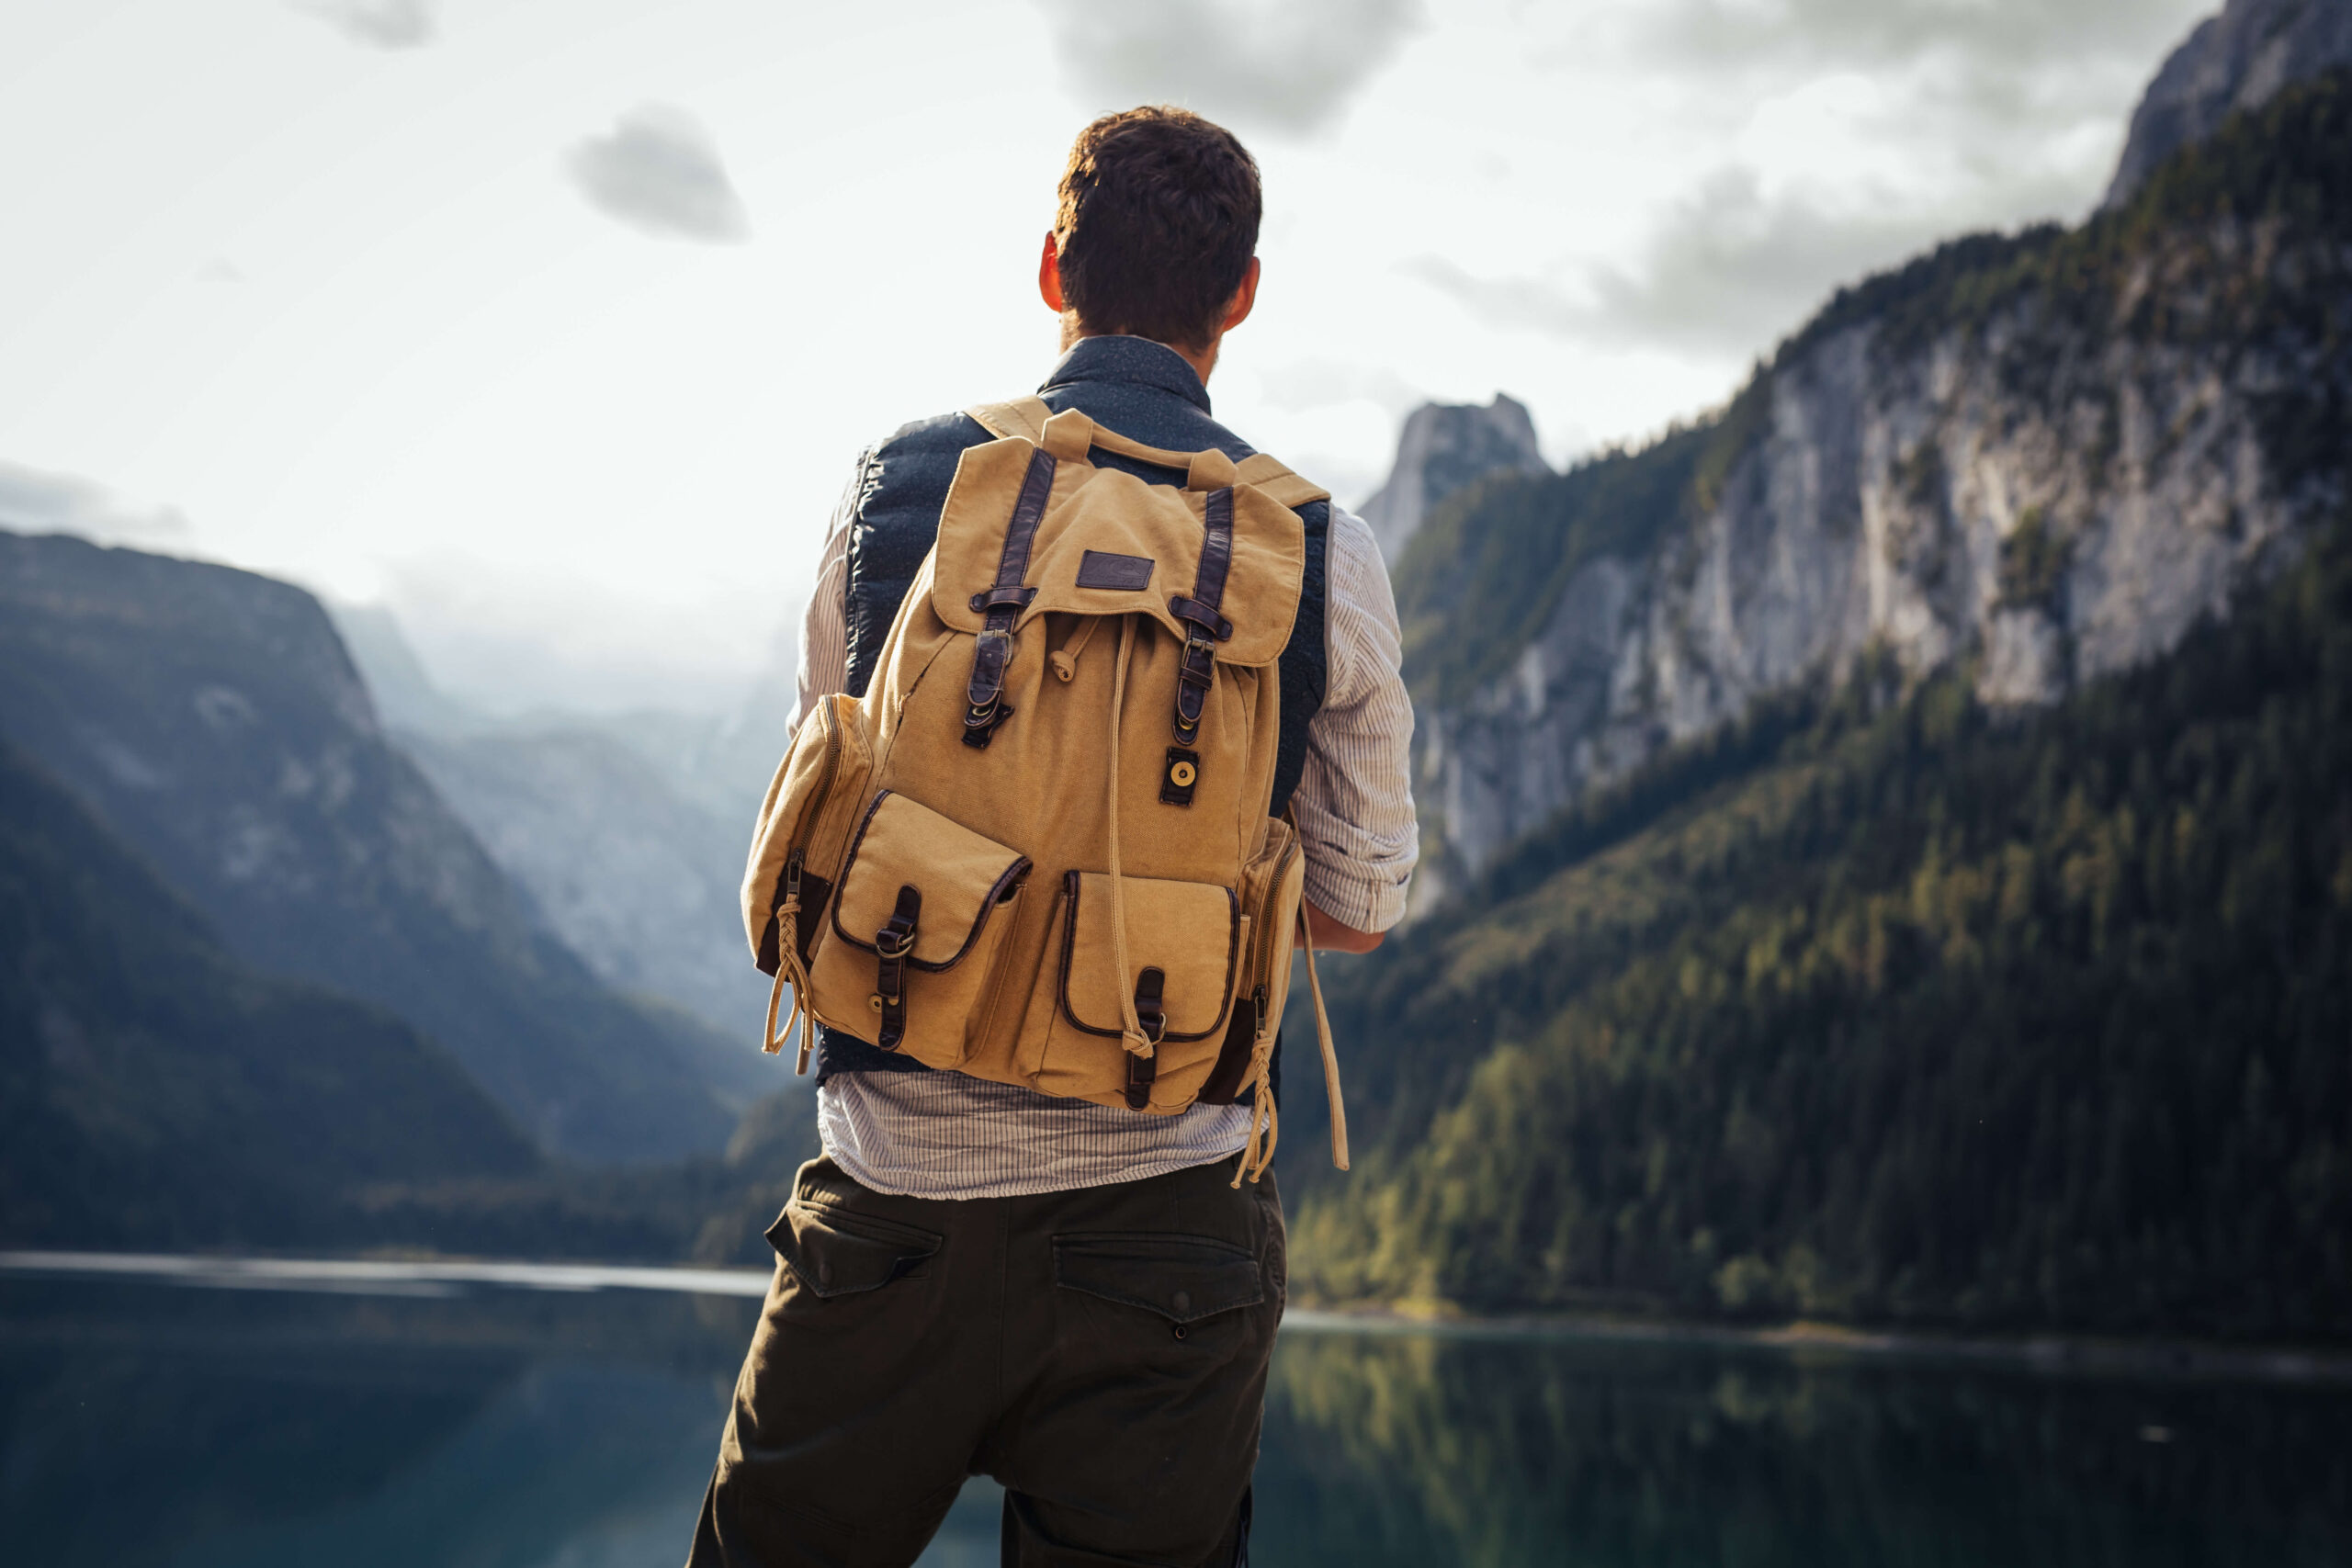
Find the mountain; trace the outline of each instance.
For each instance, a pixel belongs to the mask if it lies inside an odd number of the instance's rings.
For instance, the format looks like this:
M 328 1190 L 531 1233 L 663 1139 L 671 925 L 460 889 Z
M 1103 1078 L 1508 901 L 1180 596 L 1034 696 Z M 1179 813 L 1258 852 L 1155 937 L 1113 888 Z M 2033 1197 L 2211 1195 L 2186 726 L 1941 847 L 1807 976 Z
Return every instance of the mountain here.
M 2290 84 L 2352 62 L 2352 7 L 2340 0 L 2231 0 L 2221 14 L 2203 22 L 2165 62 L 2134 114 L 2127 142 L 2103 206 L 2116 208 L 2134 195 L 2153 172 L 2179 150 L 2208 139 L 2233 114 L 2261 107 Z
M 0 1244 L 127 1247 L 349 1245 L 346 1217 L 359 1190 L 380 1182 L 525 1178 L 539 1169 L 537 1152 L 450 1055 L 387 1011 L 304 983 L 262 977 L 235 960 L 215 940 L 205 919 L 66 791 L 21 756 L 0 745 Z
M 540 713 L 499 716 L 470 709 L 442 693 L 417 658 L 390 612 L 381 606 L 341 606 L 332 610 L 398 744 L 411 755 L 503 870 L 528 892 L 552 928 L 608 984 L 684 1010 L 733 1041 L 752 1041 L 763 1017 L 768 983 L 750 964 L 740 929 L 739 884 L 752 821 L 786 743 L 785 724 L 795 697 L 789 647 L 783 645 L 740 706 L 725 716 L 646 709 L 616 714 Z M 774 1087 L 773 1065 L 741 1053 L 730 1059 L 729 1091 L 754 1094 Z
M 1765 696 L 1844 675 L 1883 649 L 1909 681 L 1954 669 L 1992 705 L 2037 705 L 2163 653 L 2238 590 L 2289 563 L 2345 483 L 2341 440 L 2352 367 L 2344 352 L 2345 199 L 2340 83 L 2281 96 L 2205 147 L 2176 157 L 2129 202 L 2078 228 L 1969 238 L 1840 294 L 1720 412 L 1637 452 L 1611 455 L 1556 477 L 1489 481 L 1434 512 L 1396 572 L 1424 804 L 1426 906 L 1586 793 L 1626 777 L 1670 747 L 1720 731 Z
M 609 735 L 581 728 L 540 730 L 520 728 L 443 739 L 411 731 L 397 738 L 455 811 L 473 828 L 492 857 L 530 892 L 552 929 L 608 984 L 622 991 L 655 994 L 741 1042 L 753 1042 L 763 1019 L 769 981 L 753 967 L 743 942 L 739 889 L 749 829 L 681 797 L 643 757 Z M 748 1049 L 740 1055 L 748 1090 L 774 1087 L 773 1065 Z
M 446 1047 L 545 1149 L 578 1159 L 650 1160 L 722 1145 L 733 1118 L 715 1096 L 749 1046 L 613 994 L 554 936 L 416 768 L 382 735 L 369 697 L 318 602 L 300 590 L 251 573 L 57 537 L 0 534 L 0 735 L 63 782 L 200 910 L 240 959 L 268 973 L 314 980 L 390 1009 Z
M 1988 707 L 1954 674 L 1903 692 L 1893 664 L 1758 715 L 1715 747 L 1687 751 L 1561 818 L 1462 900 L 1422 919 L 1364 964 L 1327 977 L 1335 1030 L 1348 1042 L 1355 1173 L 1316 1181 L 1293 1229 L 1293 1288 L 1302 1298 L 1857 1319 L 1962 1327 L 2340 1338 L 2352 1335 L 2352 511 L 2343 513 L 2288 573 L 2165 658 L 2023 716 Z M 1285 1147 L 1319 1136 L 1303 1113 L 1285 1129 Z
M 1397 572 L 1441 894 L 1376 954 L 1327 970 L 1360 1156 L 1347 1179 L 1295 1164 L 1294 1286 L 1302 1298 L 1519 1309 L 1583 1306 L 1959 1325 L 2337 1337 L 2352 1334 L 2352 71 L 2291 85 L 2160 165 L 2127 201 L 2077 228 L 1968 239 L 1838 295 L 1718 414 L 1553 479 L 1489 480 L 1434 512 Z M 1283 1145 L 1315 1150 L 1320 1107 L 1292 1095 Z
M 1408 416 L 1389 480 L 1360 509 L 1387 560 L 1398 560 L 1433 507 L 1495 473 L 1545 475 L 1551 471 L 1542 456 L 1531 416 L 1523 405 L 1499 392 L 1488 406 L 1425 404 Z

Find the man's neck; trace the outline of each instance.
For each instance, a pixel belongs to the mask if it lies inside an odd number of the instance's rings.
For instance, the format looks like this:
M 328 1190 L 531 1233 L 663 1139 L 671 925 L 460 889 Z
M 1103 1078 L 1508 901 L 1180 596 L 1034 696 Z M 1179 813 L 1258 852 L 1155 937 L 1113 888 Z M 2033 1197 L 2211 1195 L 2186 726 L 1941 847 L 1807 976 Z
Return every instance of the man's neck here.
M 1209 344 L 1204 350 L 1193 350 L 1178 344 L 1159 343 L 1193 368 L 1204 388 L 1217 362 L 1222 336 Z M 1061 351 L 1065 354 L 1079 342 L 1091 337 L 1109 335 L 1134 335 L 1099 333 L 1084 329 L 1074 312 L 1065 312 L 1062 317 Z M 1161 340 L 1145 339 L 1158 344 Z

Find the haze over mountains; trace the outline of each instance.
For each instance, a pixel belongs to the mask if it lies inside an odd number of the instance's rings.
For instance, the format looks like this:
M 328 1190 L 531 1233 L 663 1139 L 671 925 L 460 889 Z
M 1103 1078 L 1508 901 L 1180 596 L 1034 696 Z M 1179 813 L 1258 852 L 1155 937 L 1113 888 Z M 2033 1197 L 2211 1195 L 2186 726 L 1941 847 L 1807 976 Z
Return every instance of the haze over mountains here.
M 544 1149 L 584 1159 L 650 1159 L 720 1146 L 755 1082 L 742 1047 L 681 1015 L 652 1012 L 606 988 L 560 943 L 404 753 L 385 739 L 368 696 L 320 604 L 302 590 L 230 569 L 90 546 L 73 537 L 0 536 L 0 738 L 75 792 L 107 827 L 204 913 L 239 957 L 263 972 L 302 977 L 393 1010 L 447 1048 Z
M 767 984 L 743 962 L 738 893 L 744 840 L 785 744 L 793 693 L 791 664 L 773 661 L 734 712 L 719 716 L 655 710 L 492 716 L 451 699 L 433 682 L 389 612 L 377 606 L 335 609 L 337 626 L 381 705 L 387 726 L 499 865 L 528 893 L 549 925 L 609 986 L 661 998 L 735 1040 L 751 1039 L 763 1018 Z

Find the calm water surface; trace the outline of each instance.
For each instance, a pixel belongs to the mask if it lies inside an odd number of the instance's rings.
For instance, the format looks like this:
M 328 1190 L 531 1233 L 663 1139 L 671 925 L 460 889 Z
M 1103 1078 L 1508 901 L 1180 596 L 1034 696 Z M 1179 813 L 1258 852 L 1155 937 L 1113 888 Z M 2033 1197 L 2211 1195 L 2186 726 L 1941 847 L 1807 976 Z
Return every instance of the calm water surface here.
M 2278 1568 L 2352 1563 L 2352 1393 L 2191 1379 L 2149 1382 L 1773 1349 L 1292 1330 L 1278 1348 L 1258 1492 L 1257 1568 L 1570 1564 L 1601 1568 L 2227 1564 Z M 0 1556 L 15 1566 L 671 1568 L 681 1562 L 756 1302 L 741 1297 L 412 1277 L 392 1269 L 373 1279 L 303 1278 L 225 1289 L 220 1280 L 0 1278 Z M 932 1568 L 995 1563 L 996 1495 L 975 1481 L 924 1561 Z

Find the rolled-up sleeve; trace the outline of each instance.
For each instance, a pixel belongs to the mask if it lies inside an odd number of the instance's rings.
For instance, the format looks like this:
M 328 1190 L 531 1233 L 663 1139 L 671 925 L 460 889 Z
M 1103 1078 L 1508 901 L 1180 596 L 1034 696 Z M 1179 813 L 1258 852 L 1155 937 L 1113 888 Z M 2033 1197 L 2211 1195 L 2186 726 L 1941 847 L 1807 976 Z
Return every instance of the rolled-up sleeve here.
M 1367 524 L 1334 503 L 1327 555 L 1327 688 L 1324 702 L 1308 726 L 1306 762 L 1294 802 L 1304 841 L 1306 896 L 1326 914 L 1359 931 L 1384 931 L 1403 919 L 1419 846 L 1408 762 L 1413 714 L 1401 672 L 1401 632 L 1386 570 Z

